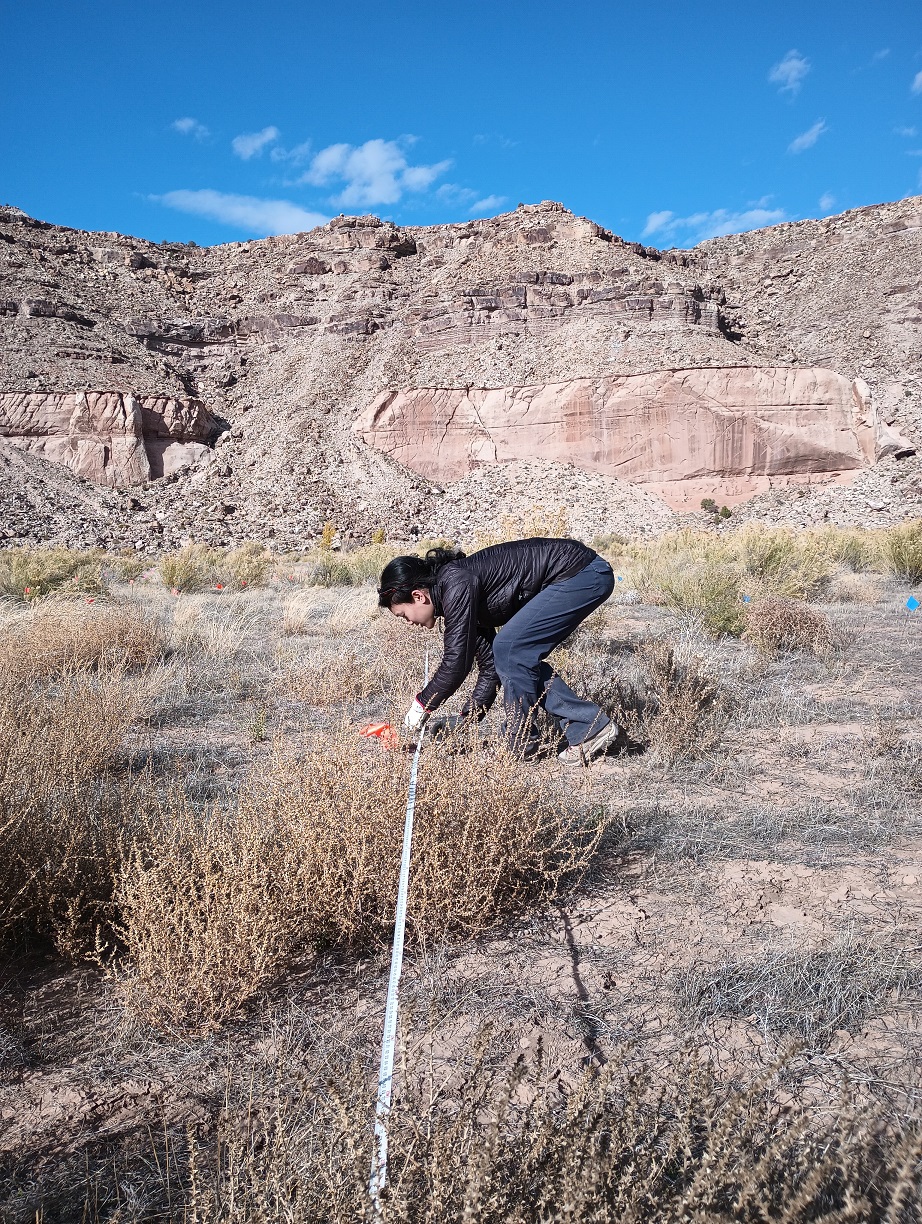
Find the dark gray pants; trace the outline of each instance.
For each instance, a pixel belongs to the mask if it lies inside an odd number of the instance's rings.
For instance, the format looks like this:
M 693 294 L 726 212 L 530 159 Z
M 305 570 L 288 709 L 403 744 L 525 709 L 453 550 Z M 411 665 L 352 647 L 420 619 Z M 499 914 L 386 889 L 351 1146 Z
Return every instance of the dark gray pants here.
M 515 748 L 526 751 L 537 743 L 538 736 L 533 717 L 535 707 L 542 706 L 561 727 L 570 745 L 578 745 L 597 734 L 609 724 L 610 718 L 594 703 L 579 697 L 556 675 L 546 661 L 547 655 L 567 638 L 577 626 L 611 595 L 614 585 L 613 569 L 599 556 L 574 577 L 549 586 L 532 598 L 497 634 L 493 647 L 497 671 L 501 680 L 506 714 L 506 735 Z

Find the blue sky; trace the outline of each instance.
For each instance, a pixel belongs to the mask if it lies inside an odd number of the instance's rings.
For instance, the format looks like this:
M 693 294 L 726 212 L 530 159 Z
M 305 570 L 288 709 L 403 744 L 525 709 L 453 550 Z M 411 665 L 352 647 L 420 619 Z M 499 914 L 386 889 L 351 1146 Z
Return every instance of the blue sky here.
M 0 1 L 0 200 L 62 225 L 207 244 L 306 228 L 339 213 L 373 212 L 406 225 L 459 221 L 551 198 L 627 237 L 662 246 L 686 246 L 713 235 L 922 193 L 922 1 L 708 4 L 515 0 L 331 4 L 186 0 L 139 6 L 106 0 Z

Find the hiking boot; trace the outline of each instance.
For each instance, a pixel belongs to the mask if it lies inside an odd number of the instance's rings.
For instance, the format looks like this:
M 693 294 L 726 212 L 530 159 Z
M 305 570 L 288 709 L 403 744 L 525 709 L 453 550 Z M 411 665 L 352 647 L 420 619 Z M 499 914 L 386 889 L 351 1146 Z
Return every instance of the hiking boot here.
M 623 734 L 616 722 L 612 721 L 594 736 L 578 745 L 571 745 L 558 755 L 558 760 L 565 764 L 572 765 L 587 765 L 594 757 L 604 753 L 608 748 L 616 743 Z

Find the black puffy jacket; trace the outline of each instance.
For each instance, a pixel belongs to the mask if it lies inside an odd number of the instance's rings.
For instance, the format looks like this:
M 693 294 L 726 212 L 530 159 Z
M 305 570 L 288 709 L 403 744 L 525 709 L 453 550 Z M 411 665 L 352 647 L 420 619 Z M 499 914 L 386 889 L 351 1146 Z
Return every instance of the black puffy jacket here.
M 492 647 L 496 626 L 505 624 L 530 600 L 548 586 L 575 576 L 596 558 L 596 552 L 577 540 L 535 538 L 494 545 L 440 568 L 430 591 L 437 614 L 444 618 L 444 645 L 441 665 L 416 699 L 428 710 L 434 710 L 457 691 L 477 661 L 480 674 L 473 693 L 465 708 L 465 713 L 486 711 L 492 705 L 500 685 L 494 664 Z

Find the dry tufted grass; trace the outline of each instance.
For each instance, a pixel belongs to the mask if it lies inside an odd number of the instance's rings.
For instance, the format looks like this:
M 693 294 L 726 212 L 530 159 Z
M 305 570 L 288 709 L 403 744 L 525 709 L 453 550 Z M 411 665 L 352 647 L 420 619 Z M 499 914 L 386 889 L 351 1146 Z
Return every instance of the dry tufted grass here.
M 797 1038 L 809 1051 L 825 1050 L 839 1029 L 856 1035 L 869 1016 L 878 1012 L 888 997 L 918 990 L 921 975 L 905 949 L 886 945 L 854 929 L 846 929 L 826 947 L 769 947 L 757 958 L 730 958 L 714 967 L 691 966 L 673 976 L 673 986 L 681 1013 L 695 1022 L 714 1017 L 748 1020 L 774 1040 Z
M 169 807 L 125 856 L 116 897 L 131 968 L 122 985 L 136 1010 L 155 1024 L 203 1032 L 219 1024 L 292 963 L 330 947 L 362 954 L 380 947 L 389 936 L 399 867 L 408 777 L 408 757 L 358 740 L 352 727 L 310 738 L 298 760 L 279 756 L 251 779 L 234 810 L 196 813 L 183 803 Z M 588 812 L 541 770 L 525 771 L 507 754 L 448 753 L 431 744 L 423 754 L 413 848 L 408 936 L 418 941 L 452 932 L 474 933 L 552 893 L 564 882 L 577 879 L 588 864 L 602 832 L 602 812 Z

